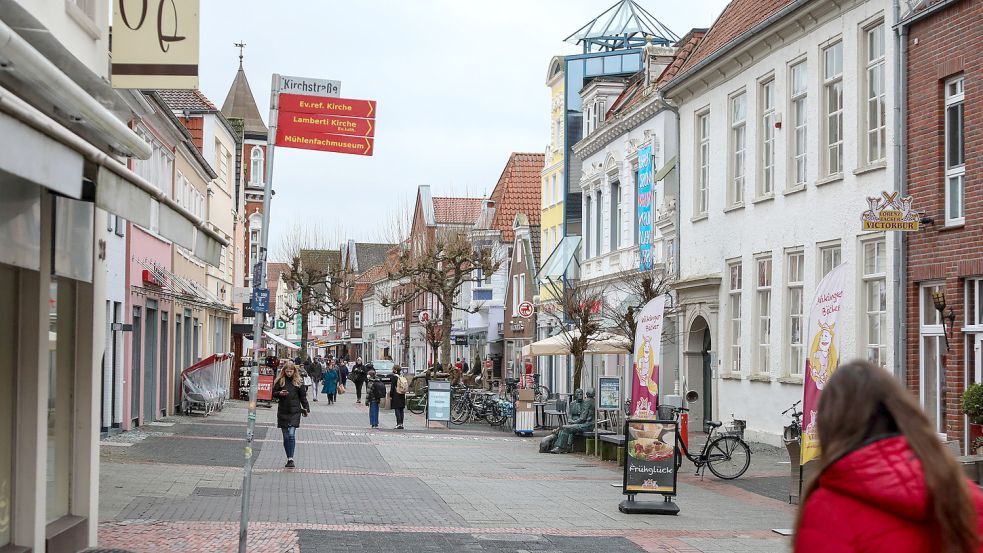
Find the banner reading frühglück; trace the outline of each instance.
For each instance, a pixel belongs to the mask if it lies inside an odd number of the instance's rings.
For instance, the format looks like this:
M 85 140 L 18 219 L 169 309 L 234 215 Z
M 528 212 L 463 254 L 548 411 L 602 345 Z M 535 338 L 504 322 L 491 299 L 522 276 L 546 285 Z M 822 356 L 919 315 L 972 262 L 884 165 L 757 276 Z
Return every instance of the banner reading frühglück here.
M 656 418 L 656 407 L 658 402 L 661 344 L 665 300 L 665 296 L 659 296 L 646 304 L 641 311 L 637 325 L 633 353 L 633 371 L 631 385 L 631 417 L 644 419 L 649 418 Z
M 816 423 L 818 401 L 823 389 L 838 367 L 840 343 L 839 334 L 836 328 L 839 314 L 844 305 L 846 288 L 846 264 L 840 264 L 823 278 L 819 284 L 811 309 L 806 337 L 808 350 L 805 366 L 803 409 L 804 416 L 802 438 L 801 465 L 818 457 L 820 452 Z

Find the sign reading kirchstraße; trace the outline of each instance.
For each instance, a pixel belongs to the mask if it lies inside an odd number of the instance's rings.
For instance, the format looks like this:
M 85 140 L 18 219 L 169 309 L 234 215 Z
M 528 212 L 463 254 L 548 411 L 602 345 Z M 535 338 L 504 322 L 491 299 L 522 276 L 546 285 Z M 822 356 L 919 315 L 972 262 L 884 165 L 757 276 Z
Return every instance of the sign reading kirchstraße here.
M 309 95 L 325 97 L 340 97 L 340 81 L 336 80 L 329 80 L 301 77 L 284 76 L 280 75 L 279 92 L 284 93 Z

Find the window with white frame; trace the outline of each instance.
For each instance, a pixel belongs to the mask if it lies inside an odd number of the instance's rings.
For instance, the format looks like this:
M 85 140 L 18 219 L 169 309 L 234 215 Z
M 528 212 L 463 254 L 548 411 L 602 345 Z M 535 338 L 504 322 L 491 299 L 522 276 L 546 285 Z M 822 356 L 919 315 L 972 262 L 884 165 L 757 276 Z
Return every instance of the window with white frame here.
M 771 332 L 771 315 L 772 259 L 769 253 L 768 257 L 756 258 L 757 279 L 756 294 L 756 348 L 757 352 L 754 372 L 766 374 L 770 372 Z
M 584 236 L 584 256 L 586 260 L 592 257 L 591 248 L 591 223 L 592 219 L 591 215 L 592 203 L 592 197 L 588 194 L 584 194 L 584 222 L 583 226 Z
M 619 180 L 614 180 L 610 186 L 610 207 L 611 211 L 610 216 L 610 230 L 611 234 L 610 241 L 612 251 L 617 250 L 621 244 L 621 221 L 623 216 L 621 198 L 621 189 Z
M 943 289 L 942 283 L 930 283 L 921 285 L 919 302 L 920 308 L 919 346 L 920 352 L 919 366 L 920 372 L 920 399 L 925 413 L 936 432 L 942 433 L 946 432 L 944 409 L 942 404 L 944 383 L 942 358 L 945 348 L 944 330 L 940 314 L 935 307 L 932 294 Z
M 594 229 L 595 247 L 595 255 L 600 255 L 602 251 L 602 193 L 599 189 L 596 193 L 596 198 L 594 203 L 595 209 L 594 211 L 595 215 Z
M 775 125 L 776 119 L 775 96 L 775 84 L 774 79 L 770 79 L 760 85 L 761 119 L 760 145 L 761 151 L 761 176 L 757 189 L 758 197 L 766 197 L 774 193 L 775 173 Z
M 541 205 L 543 209 L 549 207 L 551 198 L 550 181 L 548 177 L 542 178 L 542 184 Z
M 864 81 L 865 96 L 862 108 L 866 138 L 864 145 L 866 164 L 873 164 L 884 160 L 886 147 L 886 121 L 885 32 L 884 23 L 882 22 L 864 30 L 864 43 L 866 71 Z
M 823 129 L 824 135 L 823 146 L 824 150 L 823 163 L 824 174 L 828 176 L 837 175 L 843 172 L 843 45 L 841 41 L 826 47 L 823 51 L 823 62 L 824 124 Z
M 736 205 L 743 202 L 746 165 L 746 136 L 747 98 L 746 93 L 742 92 L 730 98 L 730 135 L 729 139 L 730 153 L 730 162 L 729 167 L 730 173 L 729 184 L 727 194 L 728 205 Z
M 699 169 L 697 173 L 696 190 L 694 205 L 696 216 L 708 213 L 709 197 L 710 129 L 709 112 L 705 112 L 697 115 L 696 128 L 698 141 L 697 158 L 698 162 L 697 165 Z
M 803 336 L 805 332 L 803 287 L 804 283 L 804 254 L 799 250 L 786 254 L 786 305 L 787 321 L 786 325 L 787 339 L 787 361 L 788 365 L 786 373 L 793 376 L 802 376 L 804 367 Z
M 888 331 L 887 324 L 886 247 L 885 239 L 863 242 L 863 263 L 864 311 L 866 319 L 864 329 L 865 345 L 865 355 L 868 360 L 882 367 L 886 367 L 887 335 Z
M 964 222 L 965 208 L 964 190 L 965 170 L 965 135 L 964 112 L 964 77 L 960 76 L 949 80 L 945 84 L 945 177 L 946 225 L 960 224 Z
M 216 163 L 218 178 L 220 182 L 220 186 L 224 191 L 228 191 L 229 185 L 229 168 L 228 161 L 230 157 L 228 151 L 220 141 L 216 140 L 215 148 L 216 156 Z
M 360 329 L 361 327 L 361 317 L 362 313 L 359 311 L 355 311 L 353 315 L 353 324 L 355 329 Z
M 249 267 L 246 275 L 251 278 L 255 266 L 258 261 L 258 253 L 260 242 L 260 229 L 256 228 L 250 230 L 250 234 L 249 249 L 250 253 L 249 262 Z
M 820 270 L 820 279 L 824 277 L 842 262 L 842 252 L 839 244 L 832 244 L 834 245 L 821 246 L 819 249 L 819 258 L 820 262 L 819 266 Z
M 729 354 L 730 371 L 736 373 L 741 371 L 742 311 L 741 306 L 742 278 L 742 262 L 738 260 L 728 265 L 729 282 L 728 293 L 730 322 L 729 327 Z
M 965 351 L 966 355 L 966 385 L 983 382 L 983 278 L 971 278 L 964 281 L 965 299 L 965 325 L 963 329 L 966 339 Z
M 966 279 L 964 283 L 965 293 L 965 323 L 966 327 L 983 327 L 983 278 L 974 278 Z
M 255 185 L 264 184 L 264 179 L 263 171 L 264 163 L 264 153 L 260 146 L 253 146 L 250 155 L 250 183 Z
M 666 250 L 664 262 L 666 269 L 666 274 L 671 277 L 675 274 L 675 244 L 673 239 L 668 239 L 666 242 Z
M 791 127 L 793 135 L 789 149 L 791 153 L 791 167 L 790 174 L 792 187 L 798 187 L 805 186 L 807 179 L 807 122 L 808 118 L 807 107 L 808 77 L 806 60 L 795 64 L 790 69 L 790 99 Z

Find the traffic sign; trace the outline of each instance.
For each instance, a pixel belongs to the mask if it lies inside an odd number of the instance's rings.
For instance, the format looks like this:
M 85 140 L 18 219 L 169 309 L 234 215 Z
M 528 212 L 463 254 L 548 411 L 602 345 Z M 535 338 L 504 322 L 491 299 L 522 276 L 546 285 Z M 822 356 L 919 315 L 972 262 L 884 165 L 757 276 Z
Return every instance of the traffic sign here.
M 252 310 L 256 313 L 267 313 L 269 309 L 270 290 L 267 288 L 254 288 L 251 303 Z
M 375 133 L 374 119 L 359 118 L 340 116 L 322 115 L 288 112 L 280 112 L 278 119 L 278 129 L 283 130 L 288 133 L 296 133 L 307 132 L 333 134 L 353 136 L 372 137 Z
M 518 308 L 518 312 L 521 317 L 525 318 L 529 318 L 533 315 L 534 307 L 532 303 L 528 301 L 524 301 L 519 304 Z
M 329 99 L 317 96 L 290 94 L 280 94 L 278 109 L 283 112 L 301 113 L 319 115 L 330 115 L 363 118 L 374 118 L 376 111 L 376 102 L 372 100 L 367 100 L 336 98 Z
M 421 323 L 425 323 L 430 321 L 432 316 L 428 310 L 421 310 L 418 315 L 418 321 Z

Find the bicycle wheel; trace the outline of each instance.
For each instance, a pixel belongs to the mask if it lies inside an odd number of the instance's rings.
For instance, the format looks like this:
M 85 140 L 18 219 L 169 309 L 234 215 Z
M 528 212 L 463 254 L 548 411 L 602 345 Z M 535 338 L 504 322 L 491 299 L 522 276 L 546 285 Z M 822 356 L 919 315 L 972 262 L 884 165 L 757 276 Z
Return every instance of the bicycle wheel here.
M 418 414 L 422 414 L 426 408 L 427 402 L 427 395 L 417 395 L 410 399 L 407 403 L 407 409 L 412 413 Z
M 493 426 L 500 426 L 506 422 L 507 416 L 496 402 L 495 404 L 490 405 L 486 413 L 485 417 L 488 423 Z
M 751 453 L 749 447 L 744 441 L 735 436 L 722 436 L 713 440 L 708 448 L 707 457 L 707 464 L 713 474 L 722 479 L 734 479 L 742 475 L 749 468 Z
M 545 386 L 540 385 L 535 387 L 535 397 L 534 401 L 537 403 L 543 403 L 547 402 L 551 393 L 549 388 Z
M 454 424 L 460 425 L 468 421 L 471 417 L 471 409 L 470 402 L 466 400 L 466 396 L 462 396 L 463 401 L 456 401 L 452 406 L 450 416 L 450 421 Z

